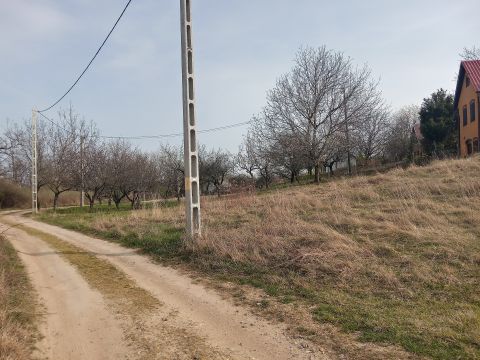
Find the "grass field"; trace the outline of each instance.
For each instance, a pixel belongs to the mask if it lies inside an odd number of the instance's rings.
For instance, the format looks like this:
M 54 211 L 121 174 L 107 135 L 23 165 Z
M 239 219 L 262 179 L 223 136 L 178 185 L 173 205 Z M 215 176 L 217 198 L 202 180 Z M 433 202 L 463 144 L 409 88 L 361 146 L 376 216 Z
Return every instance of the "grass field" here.
M 34 348 L 35 340 L 37 335 L 35 323 L 35 298 L 24 268 L 11 245 L 4 238 L 0 236 L 0 359 L 11 360 L 25 360 L 30 359 Z
M 436 162 L 429 166 L 394 170 L 384 174 L 333 181 L 326 184 L 289 188 L 261 194 L 203 199 L 203 237 L 195 244 L 182 243 L 184 215 L 182 206 L 168 206 L 132 212 L 125 209 L 117 211 L 103 207 L 92 213 L 82 209 L 70 209 L 40 214 L 41 220 L 141 249 L 162 262 L 187 264 L 191 268 L 217 279 L 252 285 L 262 289 L 276 301 L 308 307 L 315 321 L 334 324 L 344 332 L 357 334 L 360 341 L 398 345 L 411 353 L 435 359 L 479 359 L 480 354 L 480 158 Z

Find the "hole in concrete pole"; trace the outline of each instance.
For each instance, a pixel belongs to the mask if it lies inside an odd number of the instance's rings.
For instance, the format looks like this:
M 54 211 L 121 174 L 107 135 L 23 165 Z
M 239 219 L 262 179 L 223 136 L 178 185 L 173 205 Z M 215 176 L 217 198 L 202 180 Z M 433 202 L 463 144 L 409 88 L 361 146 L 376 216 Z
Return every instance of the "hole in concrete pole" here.
M 191 76 L 188 80 L 189 86 L 189 99 L 193 101 L 194 99 L 194 86 L 193 79 Z
M 190 142 L 191 152 L 195 152 L 196 150 L 196 132 L 193 128 L 191 131 L 190 129 Z
M 199 209 L 196 207 L 194 207 L 193 210 L 193 226 L 195 231 L 198 231 L 200 226 Z
M 197 178 L 198 176 L 198 167 L 197 158 L 194 154 L 191 158 L 191 177 L 193 178 Z
M 186 0 L 186 16 L 187 22 L 190 22 L 191 20 L 191 11 L 190 0 Z
M 195 126 L 195 116 L 194 105 L 195 104 L 191 103 L 189 105 L 189 112 L 190 122 L 190 126 Z
M 192 48 L 192 42 L 191 33 L 191 29 L 190 25 L 187 25 L 187 48 L 190 49 Z
M 198 183 L 196 182 L 192 182 L 192 203 L 198 205 L 199 201 L 199 194 Z
M 192 51 L 189 50 L 188 53 L 188 72 L 191 76 L 193 73 L 193 58 Z

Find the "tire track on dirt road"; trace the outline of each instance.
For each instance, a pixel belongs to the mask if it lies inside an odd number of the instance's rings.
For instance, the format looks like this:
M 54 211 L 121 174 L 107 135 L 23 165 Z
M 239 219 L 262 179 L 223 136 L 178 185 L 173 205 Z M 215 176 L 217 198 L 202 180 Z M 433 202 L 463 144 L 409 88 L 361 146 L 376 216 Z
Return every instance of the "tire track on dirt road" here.
M 72 266 L 58 256 L 53 249 L 43 242 L 15 228 L 4 234 L 11 242 L 25 265 L 32 283 L 39 297 L 41 304 L 40 311 L 45 313 L 40 325 L 40 330 L 42 337 L 38 345 L 37 355 L 41 358 L 56 359 L 112 359 L 129 359 L 130 350 L 123 340 L 120 322 L 109 312 L 101 294 L 91 289 L 87 283 L 75 270 Z
M 193 283 L 191 278 L 181 274 L 177 271 L 154 263 L 146 257 L 135 253 L 119 245 L 46 224 L 30 220 L 24 226 L 55 236 L 66 242 L 93 254 L 100 259 L 107 261 L 126 274 L 141 288 L 146 290 L 162 303 L 162 312 L 168 315 L 163 318 L 164 323 L 175 328 L 185 330 L 187 334 L 203 338 L 208 346 L 225 354 L 229 354 L 228 358 L 239 359 L 274 359 L 279 360 L 300 359 L 329 359 L 321 349 L 310 347 L 289 338 L 286 334 L 286 327 L 270 323 L 252 314 L 246 309 L 234 305 L 220 296 L 215 291 Z M 26 222 L 19 214 L 10 214 L 4 218 L 11 223 Z M 149 336 L 155 336 L 154 332 Z

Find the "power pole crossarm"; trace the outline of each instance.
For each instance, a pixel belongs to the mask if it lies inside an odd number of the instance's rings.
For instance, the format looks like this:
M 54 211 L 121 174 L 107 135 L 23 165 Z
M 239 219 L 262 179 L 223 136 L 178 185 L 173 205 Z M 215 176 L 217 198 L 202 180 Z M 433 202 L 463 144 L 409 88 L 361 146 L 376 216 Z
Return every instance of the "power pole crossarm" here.
M 197 132 L 195 112 L 195 103 L 194 80 L 192 25 L 191 10 L 191 0 L 180 0 L 181 20 L 182 70 L 183 92 L 184 152 L 185 180 L 185 195 L 187 235 L 193 239 L 201 234 L 200 209 L 200 195 L 199 176 L 198 153 Z

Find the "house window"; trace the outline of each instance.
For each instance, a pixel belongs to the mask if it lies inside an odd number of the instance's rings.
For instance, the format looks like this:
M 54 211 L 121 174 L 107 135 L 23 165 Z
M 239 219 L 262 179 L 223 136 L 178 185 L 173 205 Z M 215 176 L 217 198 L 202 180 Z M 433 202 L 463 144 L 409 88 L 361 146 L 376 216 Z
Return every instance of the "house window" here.
M 473 152 L 473 143 L 471 139 L 470 139 L 466 141 L 467 153 L 469 155 L 471 155 Z
M 476 109 L 475 102 L 473 99 L 470 103 L 470 121 L 473 122 L 475 121 L 476 117 Z
M 466 78 L 466 87 L 469 87 L 470 85 L 470 80 L 468 76 Z
M 468 117 L 467 108 L 465 105 L 463 108 L 463 126 L 466 126 L 468 123 Z

